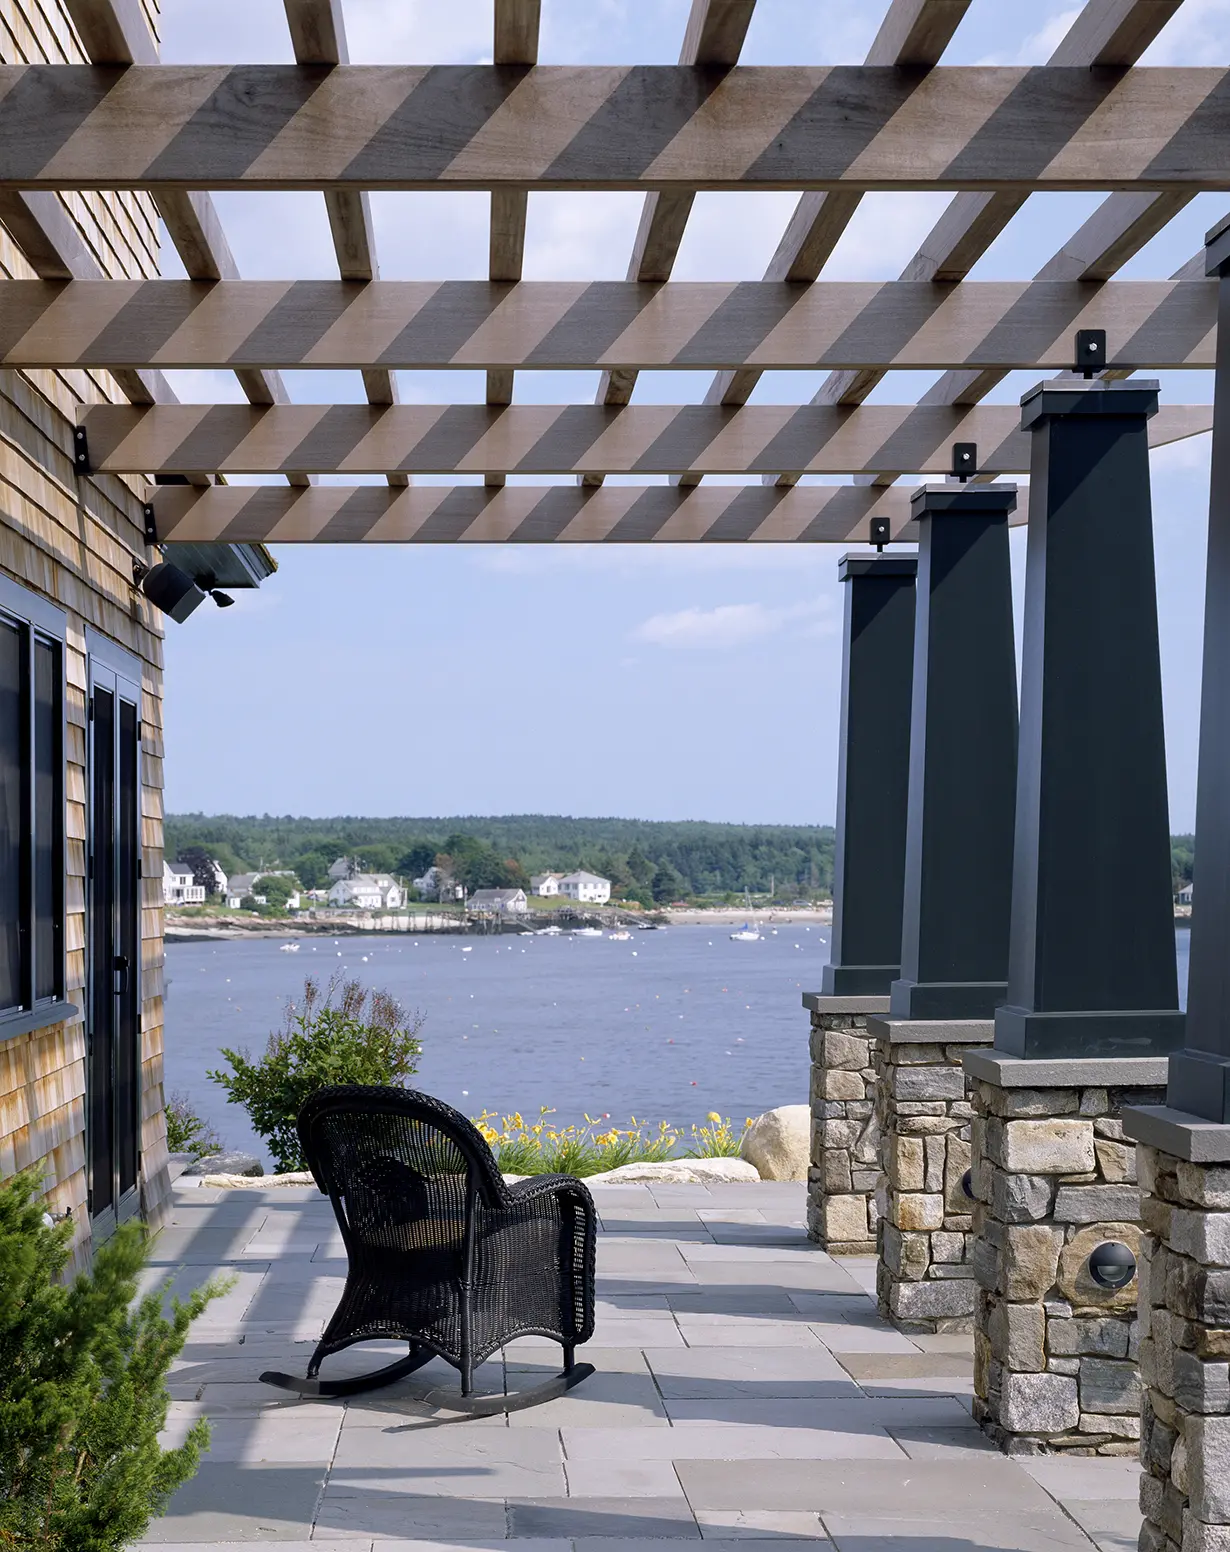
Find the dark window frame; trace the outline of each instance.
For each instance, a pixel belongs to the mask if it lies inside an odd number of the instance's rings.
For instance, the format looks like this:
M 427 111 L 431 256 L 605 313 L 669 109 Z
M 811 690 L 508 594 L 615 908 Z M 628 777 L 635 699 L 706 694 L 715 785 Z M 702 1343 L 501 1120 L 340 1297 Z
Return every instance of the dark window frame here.
M 20 954 L 20 1002 L 0 1011 L 0 1042 L 75 1017 L 78 1009 L 66 1000 L 66 700 L 67 615 L 57 606 L 5 576 L 0 576 L 0 617 L 20 634 L 23 742 L 19 754 L 25 823 L 20 896 L 21 945 Z M 35 822 L 39 803 L 37 756 L 39 746 L 36 666 L 39 646 L 51 647 L 53 654 L 50 772 L 53 788 L 50 805 L 51 913 L 51 989 L 38 996 L 39 984 L 48 985 L 47 967 L 38 962 L 42 935 L 39 931 L 35 860 L 38 847 L 45 843 Z

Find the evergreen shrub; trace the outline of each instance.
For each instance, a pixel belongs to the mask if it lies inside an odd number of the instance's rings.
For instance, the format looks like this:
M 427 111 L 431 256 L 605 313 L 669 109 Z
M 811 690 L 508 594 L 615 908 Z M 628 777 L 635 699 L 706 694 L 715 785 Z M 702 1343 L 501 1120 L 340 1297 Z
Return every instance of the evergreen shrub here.
M 240 1104 L 248 1113 L 253 1129 L 265 1140 L 279 1173 L 307 1169 L 295 1123 L 303 1103 L 320 1088 L 337 1084 L 396 1085 L 415 1073 L 422 1043 L 416 1038 L 424 1020 L 417 1014 L 408 1015 L 388 992 L 368 991 L 356 980 L 343 981 L 336 976 L 322 997 L 318 983 L 308 977 L 300 1004 L 288 1004 L 282 1029 L 271 1034 L 262 1058 L 255 1061 L 247 1050 L 221 1049 L 232 1071 L 213 1070 L 208 1075 L 225 1089 L 229 1102 Z
M 199 1420 L 179 1447 L 164 1451 L 157 1442 L 170 1404 L 165 1382 L 171 1362 L 182 1351 L 192 1321 L 224 1287 L 211 1283 L 163 1312 L 163 1289 L 135 1298 L 146 1254 L 144 1226 L 128 1223 L 94 1250 L 92 1269 L 66 1282 L 62 1276 L 70 1255 L 71 1223 L 47 1226 L 34 1175 L 25 1172 L 0 1185 L 0 1547 L 32 1552 L 115 1552 L 143 1536 L 151 1518 L 161 1513 L 173 1491 L 193 1475 L 210 1436 L 207 1422 Z

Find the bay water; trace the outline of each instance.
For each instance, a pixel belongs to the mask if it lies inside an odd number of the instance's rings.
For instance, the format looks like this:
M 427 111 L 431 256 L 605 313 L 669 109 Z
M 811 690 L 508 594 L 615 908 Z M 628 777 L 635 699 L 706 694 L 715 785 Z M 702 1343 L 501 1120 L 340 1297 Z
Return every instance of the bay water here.
M 165 1067 L 167 1093 L 182 1092 L 231 1147 L 269 1158 L 240 1110 L 206 1074 L 223 1064 L 223 1046 L 259 1053 L 310 975 L 325 986 L 335 973 L 392 994 L 407 1010 L 421 1014 L 423 1051 L 413 1084 L 469 1114 L 521 1112 L 529 1122 L 546 1106 L 565 1124 L 589 1117 L 624 1128 L 633 1116 L 655 1127 L 662 1118 L 686 1132 L 713 1111 L 740 1124 L 773 1106 L 807 1102 L 809 1018 L 800 995 L 819 990 L 822 966 L 828 961 L 830 929 L 826 924 L 779 925 L 756 942 L 732 942 L 730 926 L 715 924 L 633 932 L 629 941 L 577 937 L 410 935 L 300 939 L 298 952 L 283 952 L 277 938 L 167 944 Z M 1188 933 L 1177 936 L 1181 993 L 1185 997 Z

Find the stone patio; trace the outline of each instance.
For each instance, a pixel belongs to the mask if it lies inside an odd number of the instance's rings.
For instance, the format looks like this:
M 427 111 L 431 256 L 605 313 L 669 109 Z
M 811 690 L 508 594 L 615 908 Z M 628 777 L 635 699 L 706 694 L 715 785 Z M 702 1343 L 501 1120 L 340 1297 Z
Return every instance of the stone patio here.
M 442 1363 L 353 1401 L 302 1402 L 257 1383 L 267 1367 L 302 1371 L 341 1288 L 345 1266 L 329 1203 L 309 1189 L 214 1191 L 179 1183 L 171 1222 L 155 1242 L 150 1282 L 168 1276 L 183 1291 L 217 1271 L 235 1275 L 234 1289 L 209 1307 L 173 1375 L 168 1440 L 177 1441 L 200 1414 L 213 1421 L 212 1449 L 142 1544 L 204 1549 L 257 1540 L 354 1552 L 360 1545 L 484 1548 L 513 1538 L 528 1552 L 637 1552 L 645 1541 L 701 1539 L 742 1552 L 745 1541 L 790 1539 L 822 1552 L 974 1552 L 975 1548 L 1127 1552 L 1137 1546 L 1139 1466 L 1132 1460 L 1002 1457 L 970 1419 L 971 1336 L 901 1336 L 876 1315 L 872 1259 L 833 1259 L 805 1238 L 805 1185 L 599 1186 L 598 1323 L 594 1341 L 580 1352 L 599 1372 L 567 1397 L 521 1413 L 454 1422 L 440 1409 L 456 1376 Z M 480 1372 L 483 1389 L 513 1392 L 558 1368 L 558 1348 L 534 1338 L 514 1343 Z M 334 1360 L 333 1373 L 372 1366 L 367 1348 Z

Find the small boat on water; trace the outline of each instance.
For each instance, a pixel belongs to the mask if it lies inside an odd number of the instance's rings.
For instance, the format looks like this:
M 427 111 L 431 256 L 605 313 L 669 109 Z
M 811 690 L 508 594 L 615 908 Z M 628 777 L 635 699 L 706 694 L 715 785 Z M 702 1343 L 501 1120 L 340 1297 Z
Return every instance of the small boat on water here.
M 743 927 L 729 935 L 731 941 L 761 941 L 761 932 L 745 921 Z
M 584 927 L 573 929 L 572 935 L 575 937 L 585 937 L 589 938 L 600 937 L 604 934 L 600 928 L 586 926 Z
M 551 925 L 544 928 L 534 930 L 534 935 L 543 936 L 558 936 L 562 935 L 563 929 L 557 925 Z
M 290 953 L 298 953 L 301 945 L 297 942 L 289 942 L 280 945 L 280 951 Z
M 629 941 L 631 938 L 631 932 L 621 929 L 608 934 L 609 941 Z

